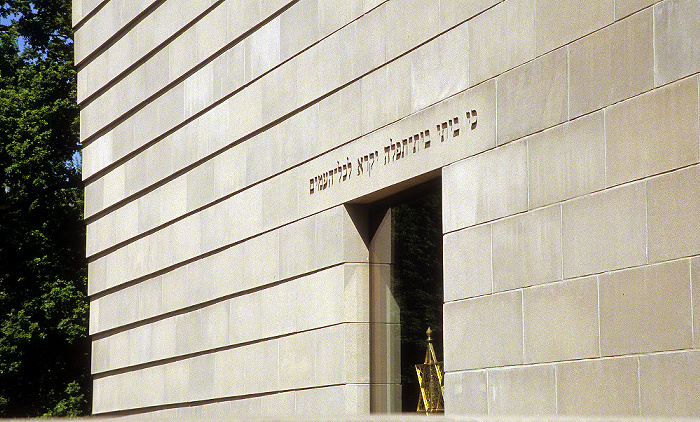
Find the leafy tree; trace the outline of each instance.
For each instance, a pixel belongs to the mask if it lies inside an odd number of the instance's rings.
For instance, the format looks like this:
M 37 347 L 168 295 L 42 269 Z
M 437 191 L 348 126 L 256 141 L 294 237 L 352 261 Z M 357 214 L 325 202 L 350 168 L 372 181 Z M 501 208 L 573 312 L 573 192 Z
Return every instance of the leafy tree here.
M 86 267 L 84 256 L 85 233 L 82 217 L 83 196 L 79 165 L 78 108 L 76 104 L 76 75 L 74 71 L 70 0 L 11 0 L 0 3 L 0 329 L 0 417 L 73 416 L 89 414 L 89 343 L 87 332 Z

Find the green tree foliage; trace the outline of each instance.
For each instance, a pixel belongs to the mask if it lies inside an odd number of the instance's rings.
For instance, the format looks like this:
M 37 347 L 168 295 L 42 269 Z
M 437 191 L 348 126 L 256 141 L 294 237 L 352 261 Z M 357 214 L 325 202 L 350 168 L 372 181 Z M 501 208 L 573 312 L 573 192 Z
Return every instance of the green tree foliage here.
M 82 217 L 83 198 L 79 164 L 76 155 L 79 151 L 78 110 L 76 103 L 76 75 L 74 71 L 70 0 L 10 0 L 0 4 L 0 180 L 0 417 L 75 416 L 89 413 L 89 345 L 87 330 L 86 268 L 84 256 L 85 232 Z

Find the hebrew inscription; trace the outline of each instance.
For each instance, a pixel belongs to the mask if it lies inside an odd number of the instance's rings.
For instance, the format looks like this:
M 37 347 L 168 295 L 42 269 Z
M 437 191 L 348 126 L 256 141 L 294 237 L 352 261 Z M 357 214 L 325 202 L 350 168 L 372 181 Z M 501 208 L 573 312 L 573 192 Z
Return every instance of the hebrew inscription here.
M 469 110 L 462 116 L 457 116 L 442 122 L 436 123 L 435 126 L 399 139 L 389 139 L 386 144 L 373 151 L 369 151 L 353 159 L 346 157 L 341 161 L 336 161 L 335 165 L 320 174 L 309 179 L 309 193 L 312 195 L 361 176 L 371 177 L 375 166 L 384 166 L 397 165 L 409 156 L 428 154 L 435 144 L 458 141 L 463 135 L 462 130 L 476 130 L 478 123 L 478 115 L 477 110 Z

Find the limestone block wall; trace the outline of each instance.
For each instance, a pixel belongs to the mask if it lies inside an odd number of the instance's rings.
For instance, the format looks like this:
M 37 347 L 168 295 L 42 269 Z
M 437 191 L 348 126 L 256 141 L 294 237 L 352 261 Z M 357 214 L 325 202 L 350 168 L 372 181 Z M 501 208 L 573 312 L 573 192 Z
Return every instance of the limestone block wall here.
M 448 413 L 681 416 L 697 416 L 700 412 L 698 396 L 698 268 L 700 249 L 700 184 L 698 112 L 699 1 L 516 1 L 506 0 L 470 20 L 470 85 L 485 79 L 496 80 L 497 134 L 494 148 L 443 168 L 445 271 L 445 363 L 448 371 L 446 404 Z M 488 29 L 508 21 L 503 30 L 519 34 L 492 37 Z
M 447 413 L 698 415 L 697 382 L 700 279 L 700 137 L 699 132 L 700 0 L 343 0 L 73 0 L 83 150 L 95 415 L 213 417 L 234 414 L 336 414 L 391 410 L 396 381 L 389 369 L 394 363 L 377 348 L 388 322 L 373 304 L 387 263 L 370 255 L 371 237 L 365 215 L 372 203 L 423 181 L 442 177 L 444 249 L 446 403 Z

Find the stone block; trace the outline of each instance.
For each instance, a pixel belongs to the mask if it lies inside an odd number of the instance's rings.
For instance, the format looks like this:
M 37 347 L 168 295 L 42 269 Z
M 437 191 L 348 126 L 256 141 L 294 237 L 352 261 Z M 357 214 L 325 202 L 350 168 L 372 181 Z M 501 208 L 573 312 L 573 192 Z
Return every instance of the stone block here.
M 562 48 L 527 63 L 500 76 L 498 80 L 497 106 L 498 114 L 498 143 L 502 144 L 542 130 L 563 122 L 568 118 L 568 96 L 567 49 Z
M 386 63 L 386 42 L 387 38 L 385 21 L 386 19 L 386 4 L 383 4 L 369 13 L 362 15 L 359 19 L 355 21 L 357 38 L 356 53 L 356 63 L 354 64 L 355 74 L 359 76 L 378 68 Z
M 304 192 L 299 189 L 291 189 L 288 187 L 297 187 L 302 186 L 298 178 L 299 172 L 294 168 L 276 176 L 274 183 L 269 182 L 262 185 L 262 197 L 261 218 L 265 228 L 277 227 L 288 222 L 292 218 L 301 214 L 299 211 L 299 195 Z
M 275 120 L 285 115 L 296 108 L 297 102 L 297 59 L 294 58 L 278 67 L 262 77 L 261 82 L 263 84 L 262 95 L 262 105 L 264 110 L 266 110 L 266 120 L 271 121 Z
M 262 405 L 263 399 L 262 397 L 249 397 L 251 398 L 240 399 L 229 402 L 221 403 L 224 404 L 228 404 L 229 408 L 227 412 L 225 406 L 223 412 L 213 416 L 221 419 L 235 415 L 263 415 L 263 409 Z
M 598 280 L 595 276 L 587 278 L 548 284 L 523 290 L 524 346 L 525 362 L 532 363 L 590 358 L 599 356 Z
M 263 298 L 268 299 L 272 299 L 266 290 L 255 292 L 250 292 L 238 297 L 232 298 L 229 302 L 229 344 L 236 344 L 244 343 L 255 339 L 263 337 L 272 333 L 279 334 L 279 330 L 275 330 L 272 326 L 277 327 L 279 323 L 278 319 L 265 325 L 261 318 L 265 304 L 262 303 Z M 285 315 L 286 319 L 290 315 Z M 288 323 L 291 321 L 284 321 Z
M 222 107 L 229 116 L 228 138 L 231 142 L 249 135 L 255 130 L 260 128 L 263 120 L 262 105 L 262 83 L 254 83 L 247 86 L 232 97 L 226 101 L 218 105 L 217 108 Z
M 529 200 L 530 209 L 572 198 L 603 189 L 605 185 L 605 146 L 604 117 L 601 111 L 557 126 L 527 138 L 528 154 Z
M 443 231 L 448 232 L 517 213 L 526 211 L 528 206 L 527 169 L 527 151 L 525 142 L 516 142 L 463 160 L 443 168 Z
M 83 11 L 83 5 L 82 0 L 79 0 L 72 3 L 72 24 L 74 27 L 78 25 L 82 20 L 85 15 Z
M 477 111 L 477 117 L 465 120 L 469 124 L 465 125 L 468 130 L 466 140 L 464 144 L 464 150 L 457 152 L 452 152 L 453 155 L 443 161 L 443 165 L 453 162 L 456 157 L 462 154 L 466 157 L 480 153 L 496 146 L 497 114 L 497 99 L 496 90 L 497 88 L 496 79 L 491 80 L 475 86 L 460 94 L 446 101 L 448 105 L 450 100 L 459 101 L 465 100 L 466 108 Z M 459 106 L 465 108 L 464 103 Z M 463 117 L 468 117 L 465 113 Z
M 213 354 L 204 354 L 184 361 L 189 367 L 188 392 L 187 390 L 186 401 L 193 401 L 210 399 L 214 397 L 215 387 L 215 372 L 214 365 L 216 356 Z
M 315 385 L 327 385 L 340 384 L 344 382 L 346 372 L 344 356 L 346 345 L 346 328 L 344 324 L 340 324 L 314 330 L 314 344 L 313 349 L 315 354 L 314 359 L 315 364 L 314 373 L 314 379 Z
M 476 371 L 448 372 L 445 375 L 445 412 L 447 416 L 462 415 L 484 415 L 488 413 L 486 371 L 482 370 Z
M 304 317 L 296 312 L 298 310 L 301 296 L 303 279 L 298 279 L 293 281 L 271 286 L 265 289 L 260 292 L 260 307 L 255 312 L 260 317 L 260 329 L 254 334 L 253 338 L 271 338 L 286 333 L 297 331 Z
M 493 223 L 493 286 L 494 292 L 559 280 L 562 278 L 562 246 L 561 211 L 560 206 L 556 205 Z
M 343 379 L 345 383 L 352 384 L 368 384 L 370 381 L 370 357 L 368 344 L 370 340 L 370 323 L 352 324 L 342 324 L 345 328 L 344 340 L 345 344 L 344 353 L 344 374 Z
M 556 382 L 555 369 L 553 365 L 538 365 L 532 366 L 488 370 L 488 406 L 490 415 L 516 415 L 520 416 L 541 415 L 556 415 Z
M 397 120 L 401 117 L 410 114 L 411 94 L 411 84 L 406 75 L 410 74 L 410 56 L 404 56 L 374 71 L 362 78 L 362 133 L 368 133 Z
M 639 357 L 641 415 L 645 417 L 676 417 L 695 418 L 700 412 L 700 379 L 696 376 L 700 371 L 700 351 L 684 351 L 676 353 L 644 355 Z
M 693 319 L 694 333 L 700 333 L 700 257 L 692 259 L 691 264 L 691 281 L 692 287 L 693 309 Z M 700 335 L 694 335 L 694 348 L 700 348 Z
M 280 279 L 280 273 L 279 262 L 280 258 L 279 231 L 276 230 L 245 241 L 243 248 L 244 264 L 244 270 L 243 277 L 247 285 L 261 285 L 273 282 Z M 254 279 L 255 283 L 251 283 Z
M 508 0 L 500 3 L 469 21 L 469 59 L 470 83 L 474 84 L 484 81 L 531 60 L 535 57 L 535 0 Z M 516 119 L 523 119 L 522 115 Z
M 231 148 L 225 150 L 213 159 L 214 174 L 216 175 L 214 181 L 214 189 L 217 198 L 229 195 L 241 189 L 245 186 L 246 169 L 247 164 L 244 144 L 238 144 Z
M 212 61 L 213 73 L 215 76 L 215 83 L 213 89 L 215 102 L 242 86 L 246 81 L 246 64 L 245 60 L 246 46 L 246 42 L 239 42 L 222 53 L 219 57 Z M 237 19 L 232 19 L 229 21 L 237 21 Z
M 370 391 L 371 387 L 367 384 L 347 384 L 344 386 L 345 406 L 345 414 L 349 415 L 368 414 L 370 411 Z
M 372 10 L 378 6 L 383 3 L 385 3 L 385 0 L 363 0 L 363 12 L 366 13 Z
M 304 415 L 308 417 L 308 415 L 335 415 L 342 412 L 345 408 L 344 386 L 330 386 L 326 387 L 316 388 L 295 391 L 295 415 Z
M 355 139 L 361 135 L 361 126 L 356 123 L 362 121 L 361 82 L 356 82 L 323 99 L 318 103 L 317 142 L 314 146 L 319 151 L 326 151 L 337 147 L 351 140 Z
M 264 395 L 260 397 L 261 405 L 261 415 L 270 416 L 282 416 L 287 417 L 295 412 L 295 391 L 288 391 L 290 392 L 285 392 L 268 395 Z
M 201 68 L 182 82 L 184 86 L 184 107 L 186 116 L 192 116 L 203 110 L 214 102 L 214 86 L 215 76 L 213 73 L 213 66 L 208 65 Z
M 332 268 L 308 275 L 294 281 L 296 295 L 303 299 L 296 303 L 295 315 L 297 319 L 297 329 L 301 331 L 336 324 L 343 322 L 345 307 L 345 296 L 344 292 L 345 276 L 342 266 L 337 266 Z
M 280 130 L 278 141 L 280 144 L 280 159 L 281 169 L 285 170 L 295 166 L 304 161 L 325 151 L 319 151 L 315 143 L 309 140 L 318 139 L 318 105 L 315 104 L 297 112 L 286 121 L 286 130 Z M 278 176 L 278 178 L 282 178 L 291 173 L 289 171 Z M 331 164 L 332 169 L 335 163 Z
M 253 185 L 277 173 L 282 167 L 281 149 L 280 134 L 288 126 L 284 123 L 280 123 L 280 125 L 273 127 L 258 135 L 252 137 L 245 140 L 242 145 L 245 145 L 246 176 L 245 185 Z
M 246 380 L 245 387 L 245 393 L 250 394 L 267 393 L 281 390 L 282 372 L 289 370 L 282 365 L 282 361 L 288 363 L 287 358 L 283 358 L 282 349 L 280 345 L 281 339 L 279 340 L 270 340 L 261 342 L 246 346 L 241 356 L 242 360 L 236 361 L 236 368 L 240 369 L 240 364 L 244 359 L 248 364 L 244 365 L 243 374 Z M 299 361 L 300 369 L 306 368 L 305 362 Z M 289 355 L 289 359 L 295 356 Z
M 659 2 L 659 0 L 615 0 L 615 19 L 619 20 L 631 14 L 654 4 Z
M 195 210 L 210 203 L 216 199 L 216 192 L 214 188 L 213 190 L 215 177 L 213 161 L 209 160 L 191 169 L 183 176 L 186 180 L 187 204 L 187 211 L 190 212 Z M 170 198 L 170 196 L 163 196 L 160 198 Z
M 180 360 L 162 365 L 162 369 L 164 374 L 164 382 L 168 387 L 165 392 L 165 402 L 170 403 L 177 403 L 187 398 L 188 387 L 190 372 L 189 374 L 190 367 L 187 360 Z
M 318 16 L 319 38 L 323 38 L 334 32 L 363 14 L 363 0 L 350 0 L 339 3 L 333 0 L 318 0 Z
M 491 293 L 493 286 L 492 237 L 490 224 L 471 228 L 443 235 L 444 301 L 448 302 Z
M 275 362 L 270 362 L 271 366 L 279 366 L 279 387 L 282 389 L 296 389 L 314 386 L 314 370 L 315 364 L 314 345 L 314 332 L 310 331 L 287 336 L 283 337 L 279 339 L 279 360 L 276 365 Z
M 314 258 L 314 265 L 317 269 L 336 265 L 344 261 L 346 247 L 345 240 L 345 234 L 347 230 L 345 226 L 348 222 L 344 217 L 345 211 L 344 207 L 338 206 L 313 216 L 315 220 L 314 229 L 315 227 L 314 240 L 312 245 Z
M 556 0 L 537 0 L 535 25 L 536 29 L 537 55 L 545 53 L 558 48 L 572 41 L 597 30 L 613 22 L 614 18 L 614 0 L 597 0 L 593 1 L 573 0 L 564 2 Z
M 315 222 L 315 218 L 307 218 L 285 226 L 279 230 L 280 278 L 283 279 L 307 272 L 314 268 L 314 258 Z
M 654 7 L 655 33 L 655 51 L 656 63 L 655 82 L 656 86 L 660 86 L 694 73 L 700 71 L 700 4 L 692 0 L 674 0 L 670 1 L 658 2 Z
M 690 277 L 690 265 L 688 260 L 680 260 L 603 274 L 600 277 L 600 342 L 602 355 L 616 355 L 692 348 L 692 327 Z
M 284 61 L 316 42 L 319 38 L 318 7 L 318 0 L 301 0 L 295 3 L 280 16 L 280 59 Z
M 224 47 L 230 40 L 228 32 L 228 21 L 232 18 L 228 14 L 228 9 L 226 5 L 222 4 L 218 4 L 205 15 L 196 23 L 197 33 L 197 42 L 198 56 L 201 60 L 205 60 Z
M 282 41 L 281 28 L 281 20 L 283 17 L 274 19 L 258 29 L 245 39 L 246 77 L 246 81 L 255 79 L 267 72 L 277 65 L 282 61 L 281 46 Z
M 355 322 L 369 322 L 369 306 L 370 302 L 369 291 L 369 267 L 365 264 L 343 264 L 344 278 L 344 321 Z
M 700 203 L 700 193 L 697 188 L 700 184 L 700 165 L 691 167 L 649 179 L 647 183 L 649 245 L 648 250 L 650 262 L 658 262 L 685 256 L 700 254 L 700 244 L 697 231 L 691 228 L 697 227 L 700 223 L 700 214 L 698 210 Z
M 501 0 L 479 0 L 475 1 L 471 0 L 441 0 L 440 7 L 440 27 L 446 29 L 462 23 L 467 20 L 499 3 Z
M 350 263 L 365 263 L 369 262 L 369 250 L 363 238 L 364 232 L 364 226 L 359 225 L 360 223 L 349 207 L 345 205 L 342 210 L 343 226 L 343 239 L 344 245 L 343 262 Z
M 401 0 L 386 2 L 387 14 L 387 41 L 386 48 L 387 59 L 390 60 L 416 47 L 435 35 L 440 20 L 440 5 L 439 0 Z
M 645 183 L 635 183 L 581 198 L 562 205 L 562 231 L 564 279 L 643 264 L 647 262 L 646 205 Z
M 177 342 L 176 331 L 177 327 L 174 318 L 166 318 L 157 322 L 157 324 L 153 324 L 152 336 L 150 339 L 150 353 L 144 356 L 146 357 L 150 356 L 154 360 L 172 358 L 170 357 L 176 356 L 176 340 Z M 139 361 L 144 361 L 143 357 L 140 357 Z
M 558 413 L 562 415 L 588 416 L 619 415 L 635 416 L 640 414 L 638 375 L 638 365 L 636 356 L 620 358 L 587 360 L 556 364 Z
M 495 366 L 515 365 L 523 363 L 522 309 L 522 292 L 514 291 L 448 303 L 444 304 L 444 321 L 443 326 L 445 371 L 450 372 L 460 370 L 480 368 Z
M 369 353 L 370 383 L 376 385 L 395 385 L 400 384 L 401 363 L 400 352 L 400 334 L 401 328 L 399 323 L 376 323 L 372 322 L 369 328 Z
M 698 145 L 699 132 L 698 121 L 698 81 L 695 76 L 612 106 L 606 110 L 607 170 L 606 180 L 609 186 L 663 172 L 698 162 L 699 158 Z
M 219 351 L 214 354 L 214 359 L 213 370 L 218 374 L 230 374 L 237 373 L 241 375 L 245 372 L 245 366 L 241 367 L 240 363 L 248 351 L 246 347 L 238 347 Z M 214 382 L 214 387 L 215 395 L 219 397 L 238 395 L 246 394 L 246 383 L 240 379 L 232 380 L 231 377 L 223 376 L 218 376 Z M 255 356 L 250 358 L 254 360 Z
M 467 88 L 469 84 L 469 56 L 463 52 L 469 51 L 469 34 L 467 24 L 463 24 L 421 46 L 410 54 L 411 59 L 412 111 L 416 112 Z
M 168 63 L 169 79 L 174 80 L 187 72 L 194 65 L 205 57 L 198 57 L 198 48 L 191 48 L 197 44 L 197 26 L 189 28 L 172 41 L 169 48 L 170 52 L 168 56 Z
M 159 321 L 153 324 L 141 325 L 120 333 L 126 338 L 126 343 L 121 345 L 115 344 L 116 347 L 115 354 L 124 354 L 128 365 L 135 365 L 161 358 L 168 358 L 174 355 L 166 356 L 160 356 L 154 353 L 153 347 L 153 339 L 159 330 L 159 326 L 162 321 Z M 175 337 L 166 339 L 161 334 L 158 340 L 165 340 L 165 344 L 174 350 Z M 161 343 L 161 350 L 165 348 Z M 111 369 L 120 368 L 116 366 Z
M 570 83 L 570 117 L 575 117 L 637 95 L 652 88 L 654 83 L 653 17 L 651 10 L 645 10 L 572 43 L 569 48 Z

